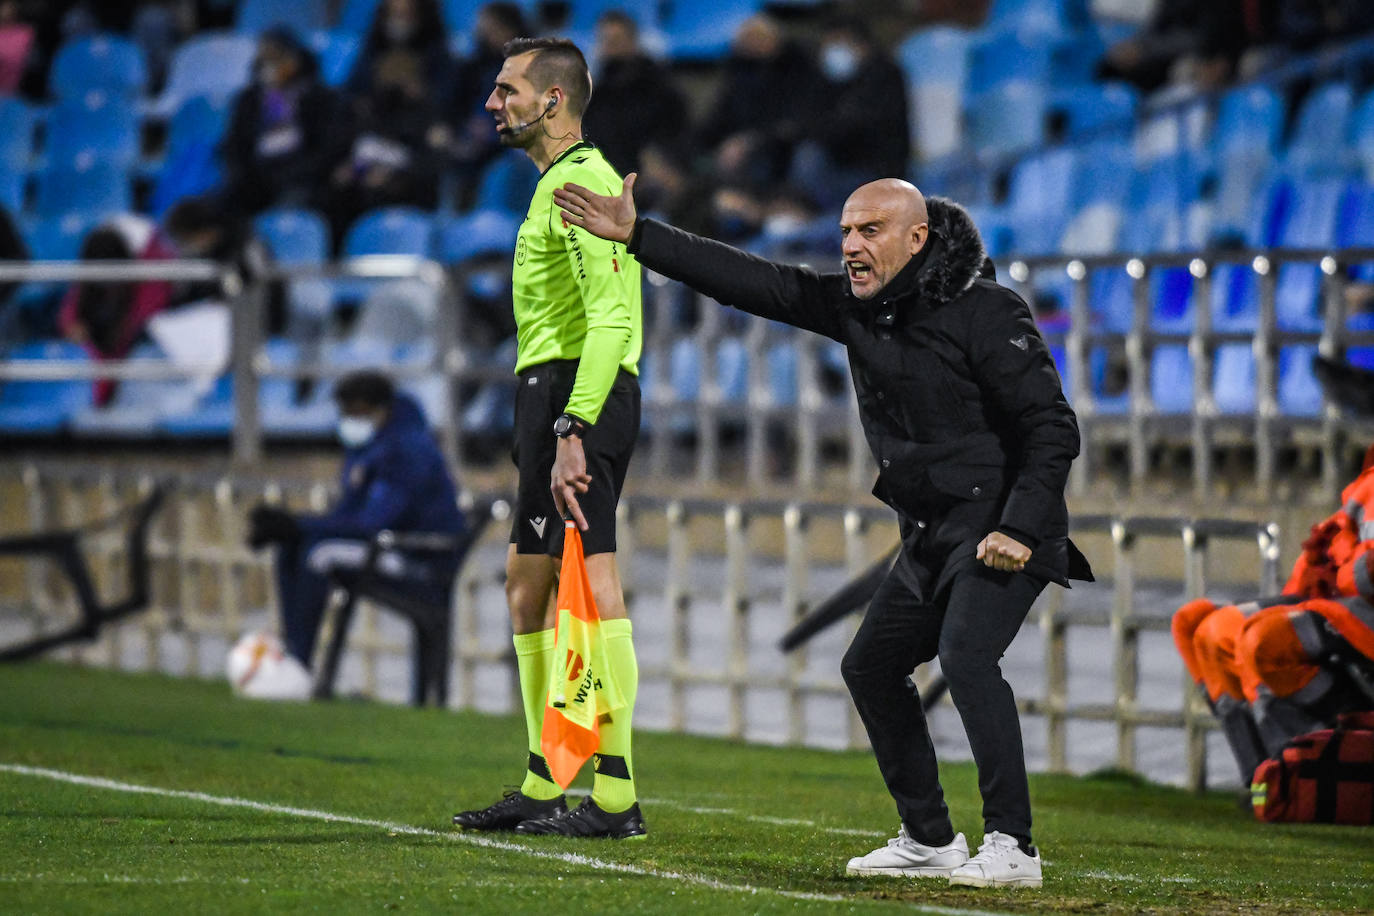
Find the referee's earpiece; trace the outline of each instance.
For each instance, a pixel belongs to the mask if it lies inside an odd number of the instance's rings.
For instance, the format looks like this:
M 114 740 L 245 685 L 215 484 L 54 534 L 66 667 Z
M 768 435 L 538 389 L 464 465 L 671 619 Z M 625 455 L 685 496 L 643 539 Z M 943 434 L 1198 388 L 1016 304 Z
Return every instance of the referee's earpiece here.
M 544 111 L 545 115 L 549 114 L 556 105 L 558 101 L 557 95 L 553 97 L 550 97 L 546 104 Z

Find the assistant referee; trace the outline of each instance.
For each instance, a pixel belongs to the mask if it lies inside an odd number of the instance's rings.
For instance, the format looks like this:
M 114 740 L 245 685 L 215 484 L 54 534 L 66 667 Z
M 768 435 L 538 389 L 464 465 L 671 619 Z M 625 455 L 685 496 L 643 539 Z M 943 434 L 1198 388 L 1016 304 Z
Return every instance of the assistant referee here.
M 514 458 L 520 476 L 507 562 L 507 591 L 526 719 L 529 757 L 523 784 L 491 806 L 454 815 L 454 824 L 470 829 L 586 837 L 632 838 L 646 833 L 637 802 L 631 758 L 631 718 L 637 686 L 637 665 L 616 560 L 615 512 L 638 432 L 641 405 L 637 366 L 642 342 L 640 267 L 620 243 L 604 241 L 563 221 L 553 200 L 552 191 L 571 181 L 606 194 L 620 194 L 623 181 L 597 148 L 582 139 L 582 121 L 593 87 L 584 54 L 567 39 L 519 38 L 504 46 L 505 61 L 487 103 L 504 146 L 522 149 L 543 172 L 517 239 L 511 285 L 518 342 Z M 554 660 L 554 603 L 566 512 L 582 530 L 587 571 L 606 641 L 607 665 L 627 704 L 601 725 L 592 794 L 569 812 L 561 788 L 552 780 L 540 747 L 543 712 Z

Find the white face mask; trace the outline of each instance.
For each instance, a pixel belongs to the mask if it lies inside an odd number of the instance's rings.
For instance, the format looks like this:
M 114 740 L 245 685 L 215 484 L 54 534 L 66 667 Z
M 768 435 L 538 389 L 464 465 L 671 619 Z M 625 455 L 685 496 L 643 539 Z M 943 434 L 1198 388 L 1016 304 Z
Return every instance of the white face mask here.
M 850 45 L 842 43 L 830 43 L 824 47 L 820 56 L 821 67 L 827 77 L 834 82 L 846 82 L 854 76 L 859 66 L 860 61 L 857 53 Z
M 361 417 L 345 416 L 340 418 L 337 430 L 339 440 L 346 448 L 353 449 L 360 448 L 370 442 L 376 433 L 376 425 L 374 421 Z

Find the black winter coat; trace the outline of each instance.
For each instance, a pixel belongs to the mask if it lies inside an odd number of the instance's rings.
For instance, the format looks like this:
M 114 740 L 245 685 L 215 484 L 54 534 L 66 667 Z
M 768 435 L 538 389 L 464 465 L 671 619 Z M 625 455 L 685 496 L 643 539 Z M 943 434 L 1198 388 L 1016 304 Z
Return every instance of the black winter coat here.
M 1012 291 L 980 276 L 987 254 L 969 214 L 951 202 L 932 197 L 928 202 L 930 234 L 923 251 L 871 301 L 853 297 L 846 275 L 778 264 L 648 219 L 639 221 L 629 247 L 643 265 L 741 310 L 819 333 L 846 345 L 865 434 L 880 470 L 873 493 L 898 512 L 906 547 L 941 563 L 935 594 L 974 556 L 978 542 L 997 529 L 1034 549 L 1026 570 L 1066 586 L 1068 578 L 1091 579 L 1091 568 L 1068 539 L 1064 492 L 1070 465 L 1080 446 L 1076 418 L 1064 396 L 1052 358 L 1025 302 Z

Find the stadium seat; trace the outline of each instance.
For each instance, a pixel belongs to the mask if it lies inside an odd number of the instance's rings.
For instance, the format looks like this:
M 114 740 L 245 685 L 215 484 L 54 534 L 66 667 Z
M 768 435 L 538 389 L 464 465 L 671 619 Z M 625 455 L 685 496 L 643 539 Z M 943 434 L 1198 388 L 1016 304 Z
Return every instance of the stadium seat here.
M 748 403 L 750 388 L 750 355 L 748 346 L 742 338 L 734 335 L 721 338 L 717 341 L 714 349 L 716 390 L 720 403 L 743 407 Z
M 1249 85 L 1233 89 L 1224 94 L 1219 104 L 1213 136 L 1213 149 L 1219 160 L 1239 151 L 1253 155 L 1271 156 L 1276 150 L 1284 121 L 1284 104 L 1277 91 L 1267 86 Z
M 521 151 L 509 150 L 495 159 L 487 166 L 480 179 L 474 203 L 475 210 L 498 210 L 523 217 L 529 208 L 529 203 L 539 179 L 539 171 Z
M 251 65 L 256 53 L 256 44 L 251 36 L 227 32 L 203 32 L 189 39 L 178 47 L 172 59 L 166 85 L 161 94 L 149 107 L 149 113 L 158 118 L 168 118 L 189 98 L 204 95 L 223 101 L 243 87 L 249 81 Z
M 390 279 L 378 283 L 369 293 L 359 308 L 349 339 L 380 345 L 388 349 L 388 360 L 403 358 L 407 361 L 429 362 L 430 353 L 425 345 L 432 344 L 440 304 L 437 290 L 417 279 Z
M 345 0 L 335 25 L 338 30 L 358 36 L 364 35 L 370 26 L 381 0 Z
M 800 376 L 800 363 L 796 342 L 792 340 L 783 340 L 773 345 L 766 354 L 767 389 L 772 407 L 795 408 L 799 402 Z
M 669 57 L 674 60 L 716 60 L 725 56 L 736 33 L 743 22 L 760 9 L 759 0 L 671 0 L 660 25 L 667 38 Z
M 1013 251 L 1028 256 L 1049 254 L 1057 251 L 1064 226 L 1073 209 L 1073 195 L 1080 168 L 1080 162 L 1076 150 L 1061 147 L 1022 158 L 1012 168 L 1009 182 L 1006 217 L 1013 230 Z
M 958 150 L 963 142 L 962 105 L 967 78 L 969 34 L 963 30 L 946 26 L 935 26 L 912 33 L 897 49 L 897 59 L 906 76 L 913 149 L 918 160 L 930 160 L 951 154 Z
M 47 125 L 44 159 L 48 166 L 69 167 L 83 162 L 102 161 L 129 168 L 140 155 L 140 139 L 138 119 L 133 107 L 124 99 L 93 89 L 81 97 L 60 101 L 52 110 Z
M 1013 28 L 985 33 L 973 40 L 969 48 L 969 70 L 966 91 L 968 96 L 977 97 L 1007 83 L 1027 82 L 1040 87 L 1051 86 L 1051 44 L 1044 33 L 1031 28 Z
M 965 207 L 983 239 L 986 250 L 995 261 L 1012 251 L 1013 237 L 1012 230 L 1001 209 L 987 205 L 970 205 Z
M 276 262 L 284 265 L 317 264 L 323 263 L 329 257 L 329 230 L 324 218 L 314 211 L 298 209 L 275 209 L 264 211 L 254 219 L 254 233 L 268 248 Z
M 59 216 L 34 219 L 25 223 L 23 235 L 31 256 L 35 260 L 77 260 L 85 236 L 96 223 L 96 218 L 80 212 L 72 212 Z
M 1034 149 L 1044 143 L 1044 115 L 1047 99 L 1045 85 L 1027 80 L 1016 79 L 1001 84 L 968 101 L 965 113 L 969 146 L 980 156 L 996 157 L 1014 152 Z
M 1066 138 L 1070 140 L 1091 136 L 1100 136 L 1108 131 L 1126 138 L 1134 124 L 1135 112 L 1139 102 L 1138 93 L 1128 85 L 1120 83 L 1070 85 L 1053 92 L 1049 105 L 1050 114 L 1060 114 L 1063 118 Z
M 148 81 L 147 67 L 142 49 L 128 39 L 112 34 L 98 34 L 65 42 L 56 53 L 49 76 L 50 94 L 59 99 L 74 99 L 94 91 L 122 98 L 135 98 L 145 91 Z
M 1134 136 L 1134 143 L 1137 162 L 1145 166 L 1162 159 L 1188 154 L 1195 157 L 1206 151 L 1211 119 L 1207 104 L 1200 100 L 1144 117 L 1138 121 Z
M 310 38 L 310 45 L 317 57 L 321 78 L 326 85 L 335 88 L 343 86 L 351 75 L 362 45 L 362 40 L 357 34 L 341 30 L 313 32 Z
M 127 379 L 119 383 L 110 402 L 102 407 L 86 407 L 73 413 L 69 422 L 70 429 L 78 436 L 108 438 L 140 438 L 156 435 L 160 421 L 166 416 L 187 412 L 193 405 L 196 398 L 195 385 L 182 377 L 154 380 Z M 147 343 L 136 346 L 127 358 L 131 361 L 154 364 L 166 364 L 167 356 L 155 344 Z
M 1089 19 L 1086 0 L 993 0 L 985 21 L 986 27 L 995 28 L 1013 25 L 1030 25 L 1046 31 L 1056 31 L 1087 24 Z
M 1186 345 L 1170 344 L 1157 346 L 1152 355 L 1150 369 L 1150 394 L 1156 412 L 1163 415 L 1191 414 L 1193 410 L 1193 364 Z
M 1292 174 L 1311 176 L 1326 175 L 1345 175 L 1354 166 L 1354 155 L 1347 143 L 1354 102 L 1353 88 L 1346 82 L 1336 82 L 1314 88 L 1301 106 L 1286 152 L 1288 171 Z
M 208 193 L 218 187 L 223 180 L 218 148 L 226 128 L 229 115 L 227 103 L 200 96 L 185 101 L 171 118 L 164 154 L 161 159 L 146 166 L 147 170 L 154 178 L 154 186 L 147 205 L 153 215 L 160 217 L 180 198 Z
M 92 405 L 93 385 L 90 380 L 73 379 L 52 381 L 7 380 L 0 388 L 0 431 L 13 435 L 52 435 L 61 431 L 72 413 Z M 89 357 L 83 348 L 74 343 L 52 340 L 21 345 L 8 355 L 8 359 L 16 361 L 42 361 L 69 360 L 87 362 Z
M 1294 181 L 1285 226 L 1278 240 L 1279 246 L 1291 248 L 1331 248 L 1336 244 L 1341 205 L 1346 196 L 1347 184 L 1342 177 L 1327 177 Z M 1287 263 L 1279 266 L 1276 296 L 1276 313 L 1279 327 L 1286 330 L 1320 332 L 1323 322 L 1321 302 L 1322 275 L 1318 263 Z
M 1360 183 L 1350 186 L 1342 203 L 1338 219 L 1337 244 L 1339 248 L 1374 247 L 1374 184 Z M 1352 265 L 1351 274 L 1354 279 L 1364 282 L 1374 282 L 1374 263 Z
M 185 100 L 172 116 L 167 129 L 167 158 L 171 159 L 176 151 L 195 143 L 203 143 L 217 148 L 227 128 L 230 112 L 226 100 L 205 96 L 198 96 Z
M 1223 246 L 1242 244 L 1264 248 L 1273 244 L 1277 228 L 1275 220 L 1282 215 L 1282 209 L 1275 207 L 1274 193 L 1284 186 L 1268 157 L 1238 151 L 1223 158 L 1217 166 L 1217 181 L 1209 242 Z
M 35 212 L 40 217 L 56 217 L 74 213 L 95 217 L 131 210 L 133 201 L 128 170 L 114 163 L 97 161 L 66 167 L 51 167 L 38 174 L 35 201 Z
M 324 28 L 326 24 L 328 3 L 324 0 L 238 0 L 235 23 L 237 31 L 252 35 L 258 34 L 274 26 L 284 25 L 303 35 L 315 30 Z
M 1362 169 L 1366 181 L 1374 181 L 1374 89 L 1362 97 L 1350 120 L 1349 146 L 1353 150 L 1358 166 Z
M 520 225 L 519 218 L 501 210 L 477 210 L 440 220 L 435 235 L 435 258 L 444 264 L 455 265 L 484 255 L 508 255 L 514 251 L 516 238 Z
M 1213 375 L 1213 397 L 1218 411 L 1224 415 L 1254 414 L 1256 406 L 1255 380 L 1256 376 L 1254 354 L 1250 344 L 1233 343 L 1220 345 L 1214 354 Z
M 0 163 L 0 204 L 11 214 L 18 214 L 25 209 L 28 174 L 24 168 Z
M 358 218 L 349 229 L 343 243 L 343 257 L 354 257 L 375 254 L 391 254 L 427 257 L 429 253 L 429 244 L 433 226 L 431 218 L 425 211 L 411 207 L 391 207 L 371 211 Z
M 1281 413 L 1288 416 L 1312 417 L 1320 414 L 1324 405 L 1322 389 L 1313 369 L 1313 361 L 1318 352 L 1316 346 L 1296 345 L 1282 348 L 1279 352 L 1277 398 Z
M 15 171 L 27 169 L 34 150 L 34 136 L 38 118 L 36 111 L 21 99 L 11 96 L 0 97 L 0 165 Z

